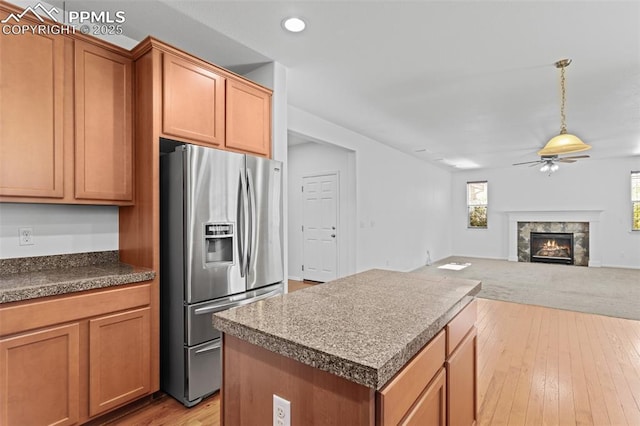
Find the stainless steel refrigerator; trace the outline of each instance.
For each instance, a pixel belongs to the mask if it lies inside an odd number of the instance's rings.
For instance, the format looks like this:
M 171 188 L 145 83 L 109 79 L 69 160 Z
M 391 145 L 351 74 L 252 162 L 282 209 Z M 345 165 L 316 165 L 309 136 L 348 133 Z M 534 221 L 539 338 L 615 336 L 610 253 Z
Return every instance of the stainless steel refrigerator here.
M 174 151 L 160 156 L 160 176 L 161 338 L 161 388 L 186 406 L 192 406 L 221 387 L 221 333 L 211 326 L 212 313 L 274 296 L 283 293 L 282 166 L 280 162 L 258 157 L 191 145 L 178 145 Z

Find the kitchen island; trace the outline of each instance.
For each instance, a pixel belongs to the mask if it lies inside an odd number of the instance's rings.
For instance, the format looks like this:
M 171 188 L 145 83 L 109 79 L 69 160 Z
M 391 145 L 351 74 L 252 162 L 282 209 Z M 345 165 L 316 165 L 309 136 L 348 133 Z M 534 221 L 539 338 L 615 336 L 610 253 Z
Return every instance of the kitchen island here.
M 473 424 L 476 412 L 476 385 L 475 304 L 472 297 L 480 291 L 481 282 L 441 277 L 423 277 L 418 274 L 379 270 L 372 270 L 311 288 L 215 314 L 212 325 L 223 332 L 222 424 L 231 425 L 271 424 L 274 394 L 291 402 L 291 425 L 330 424 L 429 424 L 444 424 L 447 417 L 465 415 L 464 419 L 449 424 Z

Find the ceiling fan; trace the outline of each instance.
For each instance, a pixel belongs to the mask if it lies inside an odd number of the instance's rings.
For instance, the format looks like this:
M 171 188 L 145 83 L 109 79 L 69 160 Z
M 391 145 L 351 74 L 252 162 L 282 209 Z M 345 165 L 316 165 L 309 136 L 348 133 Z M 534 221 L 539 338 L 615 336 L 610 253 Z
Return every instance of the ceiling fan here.
M 530 168 L 538 164 L 542 164 L 542 167 L 540 169 L 541 172 L 548 172 L 550 174 L 556 171 L 559 167 L 557 163 L 575 163 L 578 159 L 589 158 L 589 155 L 583 155 L 564 157 L 560 157 L 557 155 L 542 155 L 540 160 L 525 162 L 517 163 L 513 164 L 514 166 L 519 165 L 523 165 L 530 164 Z
M 549 173 L 549 176 L 559 168 L 558 163 L 572 163 L 583 158 L 589 158 L 589 155 L 582 155 L 566 157 L 559 157 L 559 155 L 580 152 L 592 148 L 580 140 L 577 136 L 567 133 L 566 127 L 565 106 L 565 68 L 571 63 L 571 59 L 563 59 L 558 61 L 554 64 L 560 71 L 561 101 L 560 114 L 561 112 L 561 130 L 559 135 L 552 138 L 541 151 L 537 151 L 540 156 L 540 160 L 512 164 L 519 165 L 530 164 L 531 167 L 537 164 L 542 164 L 540 171 Z

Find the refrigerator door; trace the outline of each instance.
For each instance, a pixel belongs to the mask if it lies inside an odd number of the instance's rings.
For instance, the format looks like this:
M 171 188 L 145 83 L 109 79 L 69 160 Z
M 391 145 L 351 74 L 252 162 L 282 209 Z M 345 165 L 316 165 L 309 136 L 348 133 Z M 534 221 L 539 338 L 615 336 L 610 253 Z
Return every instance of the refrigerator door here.
M 244 247 L 240 240 L 244 237 L 243 211 L 248 203 L 245 183 L 244 155 L 191 145 L 187 145 L 185 149 L 185 274 L 185 296 L 188 304 L 245 292 L 245 280 L 243 266 Z
M 282 190 L 282 162 L 247 155 L 246 160 L 249 206 L 248 277 L 246 287 L 249 290 L 280 282 L 284 280 L 283 265 L 283 220 L 282 211 L 283 207 Z

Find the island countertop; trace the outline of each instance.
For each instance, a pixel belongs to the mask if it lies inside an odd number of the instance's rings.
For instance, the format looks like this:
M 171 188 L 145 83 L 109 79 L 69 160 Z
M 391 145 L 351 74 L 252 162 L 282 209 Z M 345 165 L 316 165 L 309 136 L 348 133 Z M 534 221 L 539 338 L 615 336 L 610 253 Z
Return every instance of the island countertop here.
M 225 333 L 284 356 L 374 389 L 380 389 L 459 312 L 466 306 L 481 289 L 481 283 L 477 281 L 444 277 L 425 277 L 418 274 L 379 270 L 372 270 L 295 292 L 214 314 L 212 325 Z

